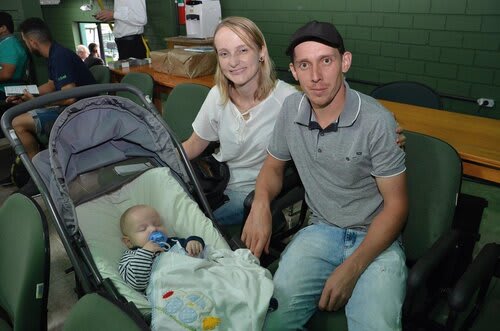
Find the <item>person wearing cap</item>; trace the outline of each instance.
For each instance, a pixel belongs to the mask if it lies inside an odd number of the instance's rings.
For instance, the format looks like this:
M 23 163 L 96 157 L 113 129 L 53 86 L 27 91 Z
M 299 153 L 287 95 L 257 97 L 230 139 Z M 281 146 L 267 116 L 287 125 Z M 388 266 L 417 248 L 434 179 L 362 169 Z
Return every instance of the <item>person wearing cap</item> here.
M 401 330 L 401 309 L 404 298 L 407 273 L 404 254 L 399 239 L 407 214 L 407 200 L 404 153 L 396 144 L 396 125 L 393 115 L 374 99 L 350 88 L 344 77 L 351 65 L 352 54 L 345 49 L 342 37 L 333 24 L 313 21 L 301 27 L 293 35 L 286 53 L 291 57 L 290 70 L 302 89 L 285 100 L 268 147 L 268 155 L 258 176 L 253 204 L 241 238 L 256 256 L 268 250 L 271 231 L 270 201 L 280 192 L 286 160 L 294 160 L 306 192 L 306 201 L 312 213 L 310 224 L 299 232 L 288 245 L 281 257 L 279 267 L 274 276 L 274 296 L 278 302 L 278 308 L 267 316 L 265 329 L 274 330 L 302 329 L 316 310 L 335 311 L 344 306 L 350 330 Z

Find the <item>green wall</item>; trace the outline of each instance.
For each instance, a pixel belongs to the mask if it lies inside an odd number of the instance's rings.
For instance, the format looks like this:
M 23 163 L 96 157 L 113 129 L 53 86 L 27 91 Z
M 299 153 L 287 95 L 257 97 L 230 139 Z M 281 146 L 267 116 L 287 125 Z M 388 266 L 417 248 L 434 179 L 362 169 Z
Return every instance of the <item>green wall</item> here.
M 272 0 L 221 0 L 223 17 L 231 15 L 246 16 L 255 21 L 265 34 L 271 54 L 278 68 L 288 68 L 288 60 L 284 53 L 289 37 L 299 26 L 312 19 L 333 22 L 342 34 L 347 48 L 353 53 L 353 65 L 347 77 L 351 79 L 381 83 L 399 80 L 413 80 L 427 84 L 442 94 L 460 96 L 475 99 L 482 97 L 493 98 L 496 104 L 494 108 L 484 108 L 479 111 L 477 104 L 444 99 L 445 109 L 500 119 L 500 30 L 500 1 L 496 0 Z M 370 85 L 352 84 L 361 91 L 369 93 L 374 86 Z

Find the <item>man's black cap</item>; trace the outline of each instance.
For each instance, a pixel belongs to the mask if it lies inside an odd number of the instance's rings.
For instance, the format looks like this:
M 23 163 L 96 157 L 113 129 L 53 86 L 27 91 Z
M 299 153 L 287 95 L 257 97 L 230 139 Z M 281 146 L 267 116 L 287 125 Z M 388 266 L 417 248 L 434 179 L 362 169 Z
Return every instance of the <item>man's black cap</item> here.
M 285 53 L 289 56 L 292 55 L 295 47 L 301 43 L 307 41 L 316 41 L 338 49 L 341 54 L 345 52 L 344 45 L 342 37 L 334 25 L 330 23 L 325 22 L 311 21 L 300 28 L 292 35 L 290 43 Z

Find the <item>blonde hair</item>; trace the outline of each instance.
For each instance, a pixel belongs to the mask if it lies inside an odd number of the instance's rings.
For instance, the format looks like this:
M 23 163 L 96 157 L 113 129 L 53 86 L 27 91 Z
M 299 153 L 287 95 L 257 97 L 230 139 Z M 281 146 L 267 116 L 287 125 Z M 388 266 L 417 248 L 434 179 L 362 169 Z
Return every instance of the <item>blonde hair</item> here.
M 224 27 L 228 28 L 238 36 L 248 46 L 259 51 L 265 48 L 260 68 L 259 77 L 259 86 L 254 96 L 256 100 L 263 100 L 270 94 L 274 87 L 276 82 L 276 74 L 274 70 L 274 65 L 268 53 L 266 42 L 262 33 L 255 23 L 247 18 L 243 17 L 232 16 L 224 19 L 219 23 L 215 31 L 214 37 L 220 29 Z M 220 63 L 218 62 L 214 79 L 216 84 L 219 88 L 221 94 L 222 104 L 225 105 L 229 100 L 229 89 L 233 83 L 224 76 L 220 67 Z M 215 42 L 214 47 L 216 48 Z

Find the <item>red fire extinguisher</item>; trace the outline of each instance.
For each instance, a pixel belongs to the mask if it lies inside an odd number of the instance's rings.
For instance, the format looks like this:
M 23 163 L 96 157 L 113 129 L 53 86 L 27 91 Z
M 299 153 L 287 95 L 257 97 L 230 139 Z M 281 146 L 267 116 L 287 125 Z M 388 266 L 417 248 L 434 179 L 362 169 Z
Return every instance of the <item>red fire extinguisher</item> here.
M 180 25 L 184 25 L 186 24 L 185 15 L 185 5 L 184 0 L 177 0 L 178 12 L 178 21 Z

